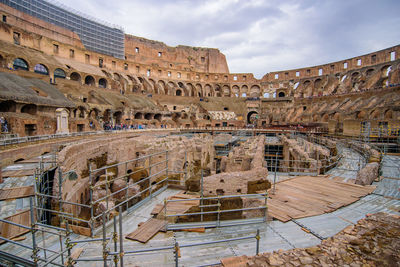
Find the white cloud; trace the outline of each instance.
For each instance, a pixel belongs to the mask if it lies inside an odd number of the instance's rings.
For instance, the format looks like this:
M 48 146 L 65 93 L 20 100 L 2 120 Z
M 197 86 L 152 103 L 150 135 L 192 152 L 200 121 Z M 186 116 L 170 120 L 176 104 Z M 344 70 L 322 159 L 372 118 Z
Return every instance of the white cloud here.
M 201 46 L 219 48 L 226 56 L 231 72 L 252 72 L 259 78 L 268 72 L 317 65 L 352 57 L 399 44 L 400 32 L 397 28 L 400 23 L 400 17 L 397 13 L 400 8 L 400 2 L 395 0 L 351 0 L 345 1 L 311 0 L 299 1 L 291 0 L 163 0 L 132 1 L 128 0 L 111 1 L 79 0 L 70 0 L 67 5 L 87 14 L 122 26 L 126 33 L 160 41 L 172 46 L 181 45 Z

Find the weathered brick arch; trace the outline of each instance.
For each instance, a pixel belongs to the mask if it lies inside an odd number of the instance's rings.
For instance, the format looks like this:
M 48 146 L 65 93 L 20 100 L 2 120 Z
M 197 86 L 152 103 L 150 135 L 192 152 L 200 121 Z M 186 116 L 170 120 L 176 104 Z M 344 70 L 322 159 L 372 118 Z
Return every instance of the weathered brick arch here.
M 89 75 L 86 75 L 84 80 L 84 84 L 90 86 L 95 86 L 95 84 L 96 86 L 95 79 L 92 75 L 88 74 Z
M 381 113 L 380 109 L 377 108 L 372 110 L 371 111 L 369 115 L 369 118 L 372 119 L 379 119 L 381 117 Z
M 220 85 L 218 84 L 214 84 L 214 92 L 215 92 L 214 96 L 218 97 L 222 97 L 222 89 Z
M 231 90 L 229 85 L 223 85 L 222 90 L 222 95 L 225 97 L 230 97 L 231 95 Z
M 152 93 L 153 92 L 155 94 L 159 94 L 158 89 L 158 88 L 154 79 L 150 78 L 148 80 L 151 85 L 153 89 Z
M 75 71 L 73 73 L 72 71 L 69 75 L 70 80 L 76 81 L 80 83 L 81 83 L 82 79 L 82 78 L 81 74 Z
M 196 88 L 190 83 L 187 83 L 186 86 L 188 91 L 188 95 L 192 97 L 196 97 L 197 96 L 196 92 Z
M 196 92 L 198 97 L 202 97 L 204 96 L 203 91 L 203 86 L 199 83 L 197 84 L 196 85 Z
M 252 85 L 250 89 L 250 97 L 259 97 L 260 95 L 261 89 L 259 85 Z
M 240 89 L 238 85 L 233 85 L 232 88 L 232 96 L 235 97 L 240 97 Z
M 211 85 L 210 84 L 206 84 L 204 87 L 204 96 L 214 96 L 214 92 Z
M 107 79 L 105 78 L 101 78 L 98 80 L 98 84 L 100 88 L 107 88 L 108 84 L 109 84 Z
M 32 60 L 26 59 L 23 57 L 16 57 L 12 60 L 12 64 L 13 68 L 15 68 L 15 64 L 17 59 L 19 59 L 25 62 L 27 66 L 27 71 L 33 71 L 32 66 L 33 66 L 37 65 L 35 64 L 31 61 Z
M 178 87 L 176 83 L 172 81 L 168 81 L 167 85 L 168 89 L 168 95 L 175 95 L 176 93 L 176 88 Z
M 168 95 L 168 87 L 166 86 L 166 82 L 163 80 L 158 80 L 157 85 L 158 83 L 159 89 L 159 93 L 164 95 Z

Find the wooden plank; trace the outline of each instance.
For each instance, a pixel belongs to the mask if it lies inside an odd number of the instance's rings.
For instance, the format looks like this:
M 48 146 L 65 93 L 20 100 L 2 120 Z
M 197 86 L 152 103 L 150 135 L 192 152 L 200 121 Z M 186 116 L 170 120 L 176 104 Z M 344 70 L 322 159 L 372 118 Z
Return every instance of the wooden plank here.
M 29 232 L 29 230 L 18 226 L 12 225 L 8 223 L 2 222 L 0 222 L 0 235 L 8 239 L 12 239 L 22 235 L 28 232 Z M 30 226 L 30 212 L 31 211 L 27 210 L 5 218 L 3 219 L 5 220 L 27 226 Z M 5 241 L 4 240 L 0 240 L 0 244 L 5 243 Z
M 148 242 L 153 236 L 167 225 L 167 222 L 163 220 L 159 220 L 154 218 L 151 218 L 134 231 L 126 236 L 126 238 L 131 240 L 138 241 L 144 243 Z
M 151 213 L 151 215 L 156 216 L 162 211 L 163 211 L 164 207 L 164 205 L 162 204 L 157 204 L 153 209 Z
M 327 212 L 331 212 L 339 208 L 350 204 L 356 201 L 361 197 L 371 193 L 375 187 L 368 187 L 332 180 L 325 177 L 320 177 L 304 176 L 280 182 L 276 186 L 276 190 L 274 195 L 270 194 L 270 198 L 268 201 L 268 211 L 269 215 L 277 219 L 285 222 L 293 218 L 295 219 L 322 214 Z
M 74 260 L 78 259 L 82 252 L 83 252 L 83 248 L 76 248 L 72 250 L 71 256 L 72 260 Z
M 27 186 L 23 187 L 18 187 L 14 188 L 0 189 L 0 201 L 4 200 L 20 198 L 31 196 L 35 195 L 34 194 L 34 187 L 32 186 Z

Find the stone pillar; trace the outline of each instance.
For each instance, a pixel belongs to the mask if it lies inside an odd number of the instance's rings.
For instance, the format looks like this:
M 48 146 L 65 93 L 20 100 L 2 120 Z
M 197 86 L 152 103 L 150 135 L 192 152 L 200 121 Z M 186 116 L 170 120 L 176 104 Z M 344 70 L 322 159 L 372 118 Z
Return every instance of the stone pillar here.
M 68 117 L 69 115 L 67 110 L 63 108 L 58 108 L 57 110 L 56 108 L 57 125 L 57 129 L 56 133 L 69 133 L 68 122 Z

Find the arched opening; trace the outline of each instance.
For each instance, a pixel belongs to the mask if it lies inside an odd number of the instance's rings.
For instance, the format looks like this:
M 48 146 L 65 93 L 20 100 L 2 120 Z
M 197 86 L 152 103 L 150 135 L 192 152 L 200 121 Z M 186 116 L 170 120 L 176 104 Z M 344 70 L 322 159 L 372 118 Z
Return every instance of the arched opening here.
M 156 114 L 154 115 L 154 119 L 155 119 L 159 121 L 161 121 L 162 117 L 162 115 L 160 114 Z
M 178 85 L 180 88 L 184 88 L 184 86 L 182 82 L 178 82 Z
M 70 74 L 70 80 L 76 81 L 80 82 L 81 81 L 81 77 L 79 73 L 75 72 L 74 72 Z
M 248 113 L 247 116 L 247 120 L 248 124 L 252 124 L 255 125 L 257 121 L 258 117 L 258 113 L 256 111 L 252 111 Z
M 66 78 L 66 74 L 64 70 L 59 68 L 57 68 L 56 70 L 55 68 L 54 74 L 54 78 L 60 78 L 64 79 Z
M 264 99 L 265 98 L 269 98 L 270 96 L 271 95 L 267 92 L 263 94 Z
M 139 112 L 137 112 L 134 117 L 136 119 L 143 119 L 143 113 Z
M 14 60 L 13 64 L 13 68 L 16 70 L 22 70 L 29 71 L 29 66 L 27 62 L 23 59 L 22 58 L 18 58 Z
M 48 69 L 45 65 L 41 64 L 36 64 L 34 68 L 34 72 L 37 73 L 45 75 L 48 75 L 49 74 Z
M 0 102 L 0 112 L 16 112 L 16 102 L 15 102 L 11 100 L 6 100 L 8 101 L 4 101 Z
M 105 78 L 101 78 L 100 80 L 99 78 L 99 87 L 102 88 L 107 88 L 107 80 Z
M 81 106 L 78 108 L 79 112 L 78 117 L 81 118 L 85 118 L 86 108 Z
M 366 76 L 371 76 L 374 71 L 374 69 L 370 68 L 372 69 L 368 69 L 366 72 Z
M 182 95 L 182 91 L 179 89 L 177 90 L 176 91 L 176 96 L 181 96 Z
M 0 67 L 5 68 L 7 67 L 7 64 L 5 59 L 1 54 L 0 57 Z
M 95 79 L 90 75 L 89 75 L 85 77 L 85 85 L 91 86 L 95 86 Z
M 122 116 L 122 112 L 120 111 L 116 111 L 115 113 L 114 111 L 113 118 L 115 123 L 117 124 L 121 124 Z
M 283 92 L 279 92 L 278 95 L 279 98 L 285 97 L 285 93 Z
M 37 111 L 37 106 L 33 104 L 27 104 L 23 106 L 22 105 L 21 112 L 22 113 L 27 113 L 32 115 L 36 115 Z
M 151 113 L 146 113 L 145 115 L 145 119 L 148 120 L 152 120 L 153 118 L 153 114 Z
M 243 97 L 247 97 L 247 94 L 246 93 L 242 93 L 241 97 L 242 96 Z

